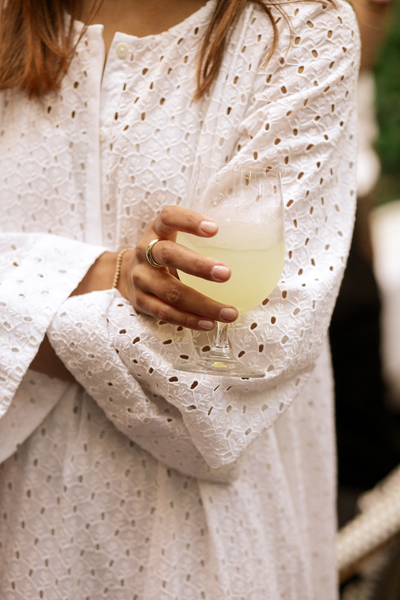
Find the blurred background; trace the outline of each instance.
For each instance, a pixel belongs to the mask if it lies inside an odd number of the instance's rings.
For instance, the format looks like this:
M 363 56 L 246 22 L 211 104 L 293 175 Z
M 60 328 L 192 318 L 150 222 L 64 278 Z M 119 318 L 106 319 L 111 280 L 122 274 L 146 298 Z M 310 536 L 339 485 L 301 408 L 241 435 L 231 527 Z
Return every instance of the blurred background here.
M 359 118 L 358 200 L 354 237 L 346 271 L 330 328 L 333 367 L 335 374 L 339 489 L 338 500 L 338 527 L 344 528 L 348 556 L 353 555 L 353 565 L 342 579 L 341 595 L 343 600 L 400 600 L 400 1 L 356 0 L 353 4 L 359 23 L 362 42 L 362 58 L 357 98 Z M 376 495 L 367 492 L 374 488 L 380 492 L 378 503 Z M 361 526 L 363 508 L 367 506 L 368 511 Z M 390 485 L 382 484 L 389 475 Z M 354 540 L 358 537 L 358 551 Z

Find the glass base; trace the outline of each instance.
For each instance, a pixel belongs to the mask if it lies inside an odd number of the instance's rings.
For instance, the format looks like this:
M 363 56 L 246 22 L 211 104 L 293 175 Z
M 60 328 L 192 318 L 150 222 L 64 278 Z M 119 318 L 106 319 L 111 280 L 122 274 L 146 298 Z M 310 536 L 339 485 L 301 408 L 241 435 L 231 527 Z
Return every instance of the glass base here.
M 215 358 L 209 357 L 207 358 L 203 358 L 193 361 L 189 361 L 185 363 L 179 363 L 174 365 L 174 368 L 181 371 L 196 373 L 203 373 L 211 375 L 230 377 L 249 378 L 261 378 L 265 377 L 265 372 L 257 371 L 249 369 L 244 366 L 239 362 L 234 359 L 230 359 L 217 357 Z

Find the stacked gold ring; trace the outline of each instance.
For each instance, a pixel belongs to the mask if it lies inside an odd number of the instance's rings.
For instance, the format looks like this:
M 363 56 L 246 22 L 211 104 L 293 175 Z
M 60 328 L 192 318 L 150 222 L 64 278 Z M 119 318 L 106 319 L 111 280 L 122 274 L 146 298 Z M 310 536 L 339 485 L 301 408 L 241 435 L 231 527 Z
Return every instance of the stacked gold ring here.
M 146 251 L 146 258 L 150 265 L 156 268 L 160 268 L 164 266 L 160 264 L 155 261 L 152 255 L 152 250 L 155 244 L 160 241 L 158 238 L 153 240 L 148 244 Z

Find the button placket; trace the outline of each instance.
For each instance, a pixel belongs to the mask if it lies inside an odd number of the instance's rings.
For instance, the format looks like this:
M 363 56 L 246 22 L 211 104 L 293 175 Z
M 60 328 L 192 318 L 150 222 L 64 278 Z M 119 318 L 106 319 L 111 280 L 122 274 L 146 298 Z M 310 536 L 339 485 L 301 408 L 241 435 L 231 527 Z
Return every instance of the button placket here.
M 111 53 L 108 58 L 104 74 L 103 75 L 102 98 L 101 125 L 99 132 L 99 138 L 101 145 L 110 139 L 114 116 L 118 110 L 120 94 L 120 86 L 121 80 L 125 79 L 123 74 L 129 66 L 127 58 L 131 53 L 130 45 L 128 43 L 121 41 L 117 43 L 114 42 L 110 51 Z
M 130 74 L 132 67 L 131 59 L 133 45 L 129 40 L 124 41 L 123 34 L 117 34 L 110 49 L 103 75 L 101 94 L 101 112 L 99 136 L 101 175 L 102 201 L 103 205 L 104 233 L 107 244 L 114 245 L 116 230 L 112 224 L 113 216 L 116 210 L 115 199 L 110 193 L 108 182 L 108 175 L 113 158 L 113 144 L 118 134 L 119 116 L 121 107 L 121 98 L 125 84 Z

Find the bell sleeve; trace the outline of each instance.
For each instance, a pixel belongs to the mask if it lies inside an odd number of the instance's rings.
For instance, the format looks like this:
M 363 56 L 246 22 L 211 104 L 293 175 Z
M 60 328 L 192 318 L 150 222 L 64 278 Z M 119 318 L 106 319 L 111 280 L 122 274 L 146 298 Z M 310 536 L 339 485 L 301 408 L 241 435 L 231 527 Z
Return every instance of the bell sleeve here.
M 79 283 L 100 254 L 104 252 L 103 248 L 52 235 L 34 234 L 11 234 L 1 233 L 0 239 L 0 421 L 9 408 L 19 386 L 40 346 L 47 329 L 58 309 Z

